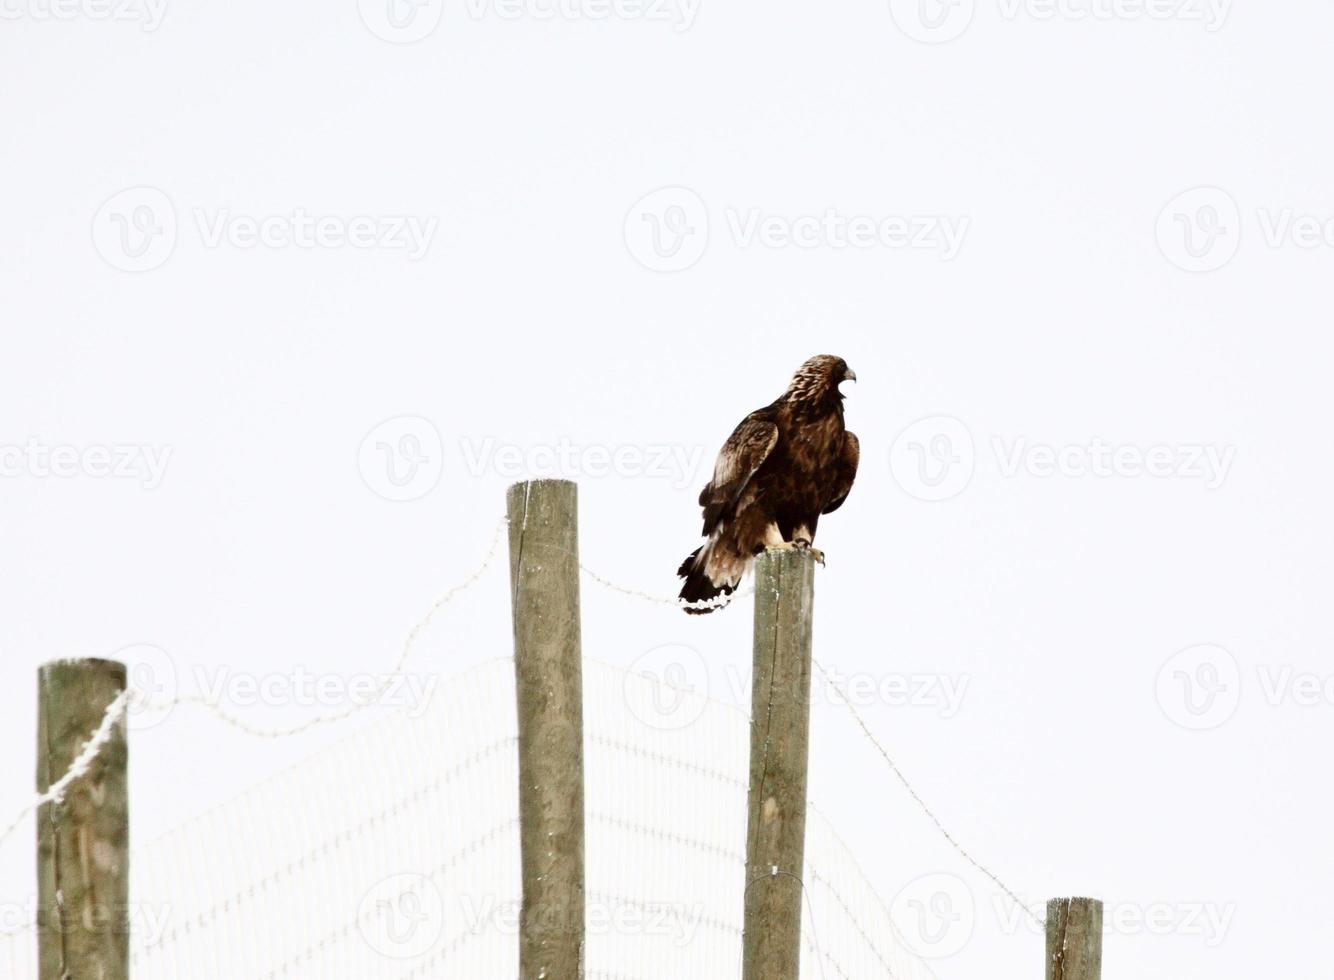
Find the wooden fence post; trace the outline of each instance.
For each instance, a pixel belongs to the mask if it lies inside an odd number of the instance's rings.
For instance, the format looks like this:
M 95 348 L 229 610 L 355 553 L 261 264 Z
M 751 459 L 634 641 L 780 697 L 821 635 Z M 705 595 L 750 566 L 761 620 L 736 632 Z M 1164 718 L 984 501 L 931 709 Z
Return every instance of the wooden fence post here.
M 127 747 L 125 720 L 123 714 L 88 771 L 68 788 L 62 801 L 43 804 L 37 814 L 38 930 L 39 980 L 128 980 L 129 933 Z M 60 660 L 40 667 L 38 677 L 37 788 L 42 794 L 64 776 L 93 733 L 102 725 L 107 709 L 126 689 L 127 676 L 124 664 L 105 660 Z
M 1101 970 L 1103 926 L 1103 904 L 1099 901 L 1087 898 L 1065 898 L 1049 900 L 1047 907 L 1046 928 L 1046 980 L 1101 980 Z
M 541 480 L 518 483 L 509 489 L 507 500 L 518 715 L 521 848 L 523 898 L 520 931 L 520 980 L 580 980 L 584 975 L 585 899 L 582 687 L 576 485 L 568 481 Z
M 770 550 L 758 556 L 755 565 L 756 586 L 753 648 L 754 660 L 752 696 L 742 980 L 796 980 L 799 974 L 809 741 L 814 560 L 808 550 Z

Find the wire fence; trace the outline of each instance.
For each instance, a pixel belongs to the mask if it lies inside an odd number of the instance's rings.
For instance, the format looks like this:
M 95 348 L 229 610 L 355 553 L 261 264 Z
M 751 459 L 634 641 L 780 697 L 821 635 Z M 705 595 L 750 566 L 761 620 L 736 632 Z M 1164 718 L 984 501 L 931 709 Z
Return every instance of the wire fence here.
M 438 689 L 424 712 L 388 714 L 300 763 L 136 850 L 131 856 L 131 969 L 137 978 L 318 978 L 500 977 L 517 975 L 520 884 L 514 664 L 508 656 L 483 663 Z M 587 659 L 584 679 L 587 848 L 586 957 L 589 978 L 649 980 L 738 975 L 741 956 L 749 738 L 747 714 L 699 693 Z M 935 974 L 912 952 L 890 910 L 818 807 L 812 807 L 807 826 L 803 976 L 826 978 L 918 980 Z M 0 933 L 0 974 L 16 977 L 36 976 L 35 924 L 21 915 Z M 912 787 L 849 701 L 845 704 L 929 821 L 956 851 L 1026 911 L 1016 894 L 958 845 Z M 401 672 L 433 617 L 492 568 L 504 525 L 502 521 L 485 562 L 463 582 L 444 594 L 408 634 L 394 670 Z M 284 738 L 356 715 L 350 708 L 286 729 L 264 729 L 194 695 L 171 702 L 202 705 L 223 721 L 257 737 Z M 125 706 L 123 699 L 111 710 L 68 775 L 15 819 L 0 842 L 33 821 L 36 807 L 84 771 Z M 692 720 L 688 726 L 654 726 L 666 698 Z M 585 568 L 591 579 L 620 593 L 666 604 L 675 603 L 610 583 Z

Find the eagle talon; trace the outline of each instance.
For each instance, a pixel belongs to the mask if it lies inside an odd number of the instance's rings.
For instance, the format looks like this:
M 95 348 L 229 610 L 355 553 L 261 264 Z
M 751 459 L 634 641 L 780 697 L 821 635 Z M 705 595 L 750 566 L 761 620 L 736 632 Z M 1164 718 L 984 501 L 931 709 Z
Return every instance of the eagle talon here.
M 822 567 L 826 565 L 825 555 L 822 551 L 813 547 L 810 540 L 803 538 L 799 538 L 791 542 L 791 547 L 803 551 L 808 551 Z

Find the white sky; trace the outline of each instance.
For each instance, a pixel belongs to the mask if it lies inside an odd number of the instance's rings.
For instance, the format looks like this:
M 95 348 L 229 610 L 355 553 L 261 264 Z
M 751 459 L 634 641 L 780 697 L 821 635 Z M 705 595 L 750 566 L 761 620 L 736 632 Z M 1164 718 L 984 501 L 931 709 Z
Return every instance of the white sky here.
M 1308 974 L 1330 941 L 1327 746 L 1334 724 L 1329 418 L 1328 272 L 1334 257 L 1327 4 L 1209 6 L 1069 1 L 1063 5 L 960 0 L 933 35 L 898 0 L 819 8 L 782 1 L 660 7 L 668 18 L 540 14 L 466 1 L 418 11 L 419 42 L 398 45 L 375 4 L 169 2 L 162 20 L 101 21 L 90 2 L 61 22 L 36 0 L 3 0 L 0 39 L 0 275 L 5 343 L 0 363 L 1 740 L 0 821 L 30 796 L 36 665 L 148 643 L 167 651 L 185 688 L 198 670 L 262 676 L 304 667 L 330 677 L 383 668 L 434 596 L 478 565 L 503 510 L 509 454 L 573 446 L 564 474 L 581 480 L 584 561 L 618 583 L 665 595 L 698 530 L 694 500 L 720 442 L 745 412 L 770 401 L 806 355 L 837 352 L 858 371 L 847 414 L 863 445 L 862 473 L 847 505 L 820 527 L 816 656 L 874 688 L 910 674 L 967 684 L 956 711 L 871 695 L 863 714 L 959 839 L 1028 898 L 1095 894 L 1133 916 L 1162 913 L 1165 935 L 1127 924 L 1107 937 L 1108 976 L 1244 978 Z M 1041 968 L 1040 938 L 996 923 L 984 890 L 916 818 L 885 825 L 902 792 L 839 708 L 816 706 L 812 792 L 888 901 L 918 873 L 957 873 L 978 890 L 978 928 L 960 953 L 933 964 L 941 980 L 1033 978 Z M 134 837 L 145 841 L 342 735 L 256 743 L 184 707 L 134 741 Z M 585 653 L 627 668 L 662 643 L 698 650 L 716 698 L 748 658 L 748 609 L 700 620 L 624 601 L 585 582 Z M 495 580 L 435 645 L 444 677 L 508 651 L 508 614 Z M 27 455 L 37 449 L 135 446 L 170 452 L 161 480 L 96 476 L 96 453 L 59 478 Z M 426 476 L 390 503 L 374 443 L 425 433 Z M 921 247 L 835 247 L 860 219 L 903 219 Z M 0 902 L 21 902 L 30 887 L 27 836 L 0 849 Z M 621 446 L 687 461 L 601 473 L 598 452 Z M 913 478 L 919 458 L 944 446 L 959 462 L 935 489 Z M 171 241 L 118 252 L 120 235 L 175 222 Z M 303 247 L 296 212 L 328 220 L 315 247 Z M 291 705 L 250 710 L 261 724 L 307 716 Z M 345 232 L 410 247 L 334 247 Z M 264 223 L 273 245 L 246 245 L 248 219 Z M 404 415 L 431 427 L 369 432 Z M 1216 936 L 1194 908 L 1231 918 Z

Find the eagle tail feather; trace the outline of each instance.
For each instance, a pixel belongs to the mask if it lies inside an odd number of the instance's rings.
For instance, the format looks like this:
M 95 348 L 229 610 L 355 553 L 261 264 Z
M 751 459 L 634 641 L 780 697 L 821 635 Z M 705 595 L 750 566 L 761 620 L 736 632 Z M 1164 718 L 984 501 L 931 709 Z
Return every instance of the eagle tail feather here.
M 724 582 L 721 586 L 716 584 L 707 572 L 708 558 L 706 551 L 712 543 L 697 549 L 685 559 L 676 573 L 685 580 L 680 592 L 680 598 L 688 602 L 699 602 L 714 599 L 720 595 L 732 594 L 736 587 L 735 583 Z M 684 611 L 690 614 L 703 614 L 711 612 L 715 607 L 688 608 Z

